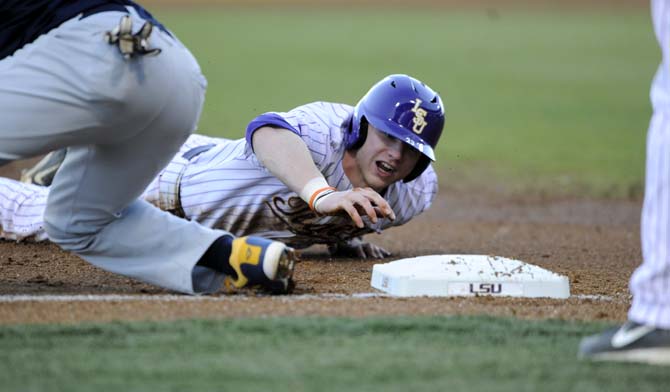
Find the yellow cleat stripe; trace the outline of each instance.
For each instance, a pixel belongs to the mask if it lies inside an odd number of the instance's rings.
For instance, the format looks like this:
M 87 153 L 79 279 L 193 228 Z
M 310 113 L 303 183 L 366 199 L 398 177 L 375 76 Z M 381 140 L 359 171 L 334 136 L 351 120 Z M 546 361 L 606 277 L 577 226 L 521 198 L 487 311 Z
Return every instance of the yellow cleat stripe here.
M 237 280 L 232 281 L 233 285 L 238 288 L 244 287 L 248 282 L 248 278 L 242 274 L 241 267 L 242 264 L 258 265 L 260 262 L 260 258 L 262 250 L 260 246 L 249 245 L 244 238 L 239 238 L 234 240 L 233 240 L 230 260 L 229 262 L 231 266 L 237 273 Z

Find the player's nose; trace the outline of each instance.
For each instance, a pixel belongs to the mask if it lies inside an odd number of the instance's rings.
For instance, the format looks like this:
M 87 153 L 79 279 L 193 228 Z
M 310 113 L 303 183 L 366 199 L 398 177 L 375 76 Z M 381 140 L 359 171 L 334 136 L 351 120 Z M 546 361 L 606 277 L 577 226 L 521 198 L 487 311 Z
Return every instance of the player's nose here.
M 397 160 L 401 159 L 405 151 L 405 145 L 401 140 L 393 138 L 388 144 L 387 142 L 387 151 L 390 157 Z

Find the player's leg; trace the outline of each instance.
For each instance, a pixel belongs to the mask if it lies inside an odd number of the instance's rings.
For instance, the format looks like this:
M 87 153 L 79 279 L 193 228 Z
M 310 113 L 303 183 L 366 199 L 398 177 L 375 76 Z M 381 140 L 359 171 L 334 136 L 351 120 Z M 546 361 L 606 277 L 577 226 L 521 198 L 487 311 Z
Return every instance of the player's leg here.
M 670 8 L 665 0 L 654 0 L 651 5 L 653 21 L 658 41 L 663 53 L 663 60 L 656 73 L 652 87 L 652 100 L 654 111 L 647 135 L 646 183 L 641 228 L 643 262 L 632 275 L 630 287 L 634 299 L 628 315 L 629 321 L 620 327 L 613 328 L 600 334 L 588 337 L 582 340 L 579 352 L 581 356 L 595 359 L 643 362 L 670 365 L 670 116 L 667 109 L 670 86 L 667 52 L 669 46 Z
M 34 185 L 21 183 L 12 179 L 0 178 L 0 239 L 19 240 L 28 239 L 38 241 L 46 240 L 47 238 L 44 228 L 43 214 L 45 209 L 48 192 L 47 188 Z
M 636 269 L 631 280 L 631 291 L 633 295 L 633 302 L 628 315 L 629 321 L 620 327 L 616 327 L 599 334 L 583 339 L 580 346 L 580 356 L 600 360 L 629 361 L 659 364 L 670 364 L 670 197 L 670 117 L 663 113 L 656 113 L 652 119 L 648 134 L 645 196 L 642 219 L 642 237 L 643 263 Z
M 105 42 L 104 35 L 119 23 L 122 12 L 106 12 L 93 15 L 81 20 L 73 19 L 39 38 L 0 64 L 0 101 L 4 126 L 0 134 L 1 156 L 11 159 L 33 155 L 70 145 L 66 159 L 52 186 L 45 215 L 45 227 L 50 239 L 65 249 L 73 251 L 92 263 L 107 269 L 180 291 L 192 292 L 190 273 L 198 259 L 214 240 L 226 233 L 206 229 L 170 216 L 136 200 L 148 182 L 167 162 L 194 128 L 204 97 L 204 80 L 193 58 L 181 44 L 166 33 L 155 28 L 149 42 L 163 50 L 157 57 L 144 56 L 125 60 L 116 47 Z M 133 21 L 137 29 L 145 22 L 135 15 Z M 162 258 L 168 251 L 172 257 Z
M 113 29 L 122 13 L 111 12 L 94 15 L 82 21 L 67 22 L 0 64 L 0 105 L 6 124 L 0 131 L 0 160 L 28 156 L 71 145 L 62 168 L 56 175 L 49 199 L 45 217 L 47 231 L 51 240 L 80 255 L 88 261 L 109 270 L 183 292 L 215 290 L 223 279 L 221 271 L 193 267 L 213 242 L 226 234 L 172 216 L 136 199 L 153 176 L 165 165 L 193 129 L 201 108 L 204 89 L 202 77 L 194 60 L 182 45 L 163 31 L 151 36 L 152 43 L 164 51 L 158 56 L 123 61 L 116 48 L 102 41 L 104 31 Z M 229 247 L 214 254 L 231 255 Z
M 668 113 L 658 112 L 654 116 L 651 122 L 647 142 L 646 185 L 641 227 L 642 233 L 642 249 L 644 262 L 636 269 L 631 280 L 631 291 L 633 295 L 633 303 L 629 312 L 629 319 L 635 322 L 651 326 L 670 330 L 670 117 Z
M 630 287 L 634 298 L 628 317 L 633 322 L 666 331 L 667 359 L 670 364 L 670 110 L 668 110 L 668 95 L 670 91 L 670 67 L 668 58 L 670 47 L 670 7 L 667 1 L 655 0 L 651 4 L 652 18 L 655 32 L 662 54 L 662 61 L 653 80 L 651 95 L 654 112 L 647 135 L 645 196 L 641 224 L 641 235 L 643 262 L 636 270 L 631 278 Z
M 117 75 L 112 91 L 105 83 L 113 81 L 103 79 L 103 85 L 90 80 L 94 91 L 105 91 L 122 107 L 99 108 L 108 135 L 95 135 L 92 145 L 70 147 L 52 185 L 45 217 L 47 231 L 51 240 L 81 256 L 91 263 L 110 271 L 134 277 L 165 287 L 184 292 L 200 291 L 215 289 L 192 281 L 191 273 L 196 263 L 215 240 L 227 233 L 206 228 L 163 212 L 145 202 L 136 200 L 149 182 L 177 151 L 195 127 L 203 104 L 205 83 L 196 62 L 184 47 L 168 34 L 156 29 L 151 37 L 151 44 L 163 49 L 159 56 L 125 60 L 110 45 L 111 54 L 100 73 Z M 112 27 L 120 17 L 112 12 L 88 17 L 87 22 L 102 31 Z M 134 15 L 134 24 L 138 27 L 144 22 Z M 208 279 L 216 286 L 216 275 Z

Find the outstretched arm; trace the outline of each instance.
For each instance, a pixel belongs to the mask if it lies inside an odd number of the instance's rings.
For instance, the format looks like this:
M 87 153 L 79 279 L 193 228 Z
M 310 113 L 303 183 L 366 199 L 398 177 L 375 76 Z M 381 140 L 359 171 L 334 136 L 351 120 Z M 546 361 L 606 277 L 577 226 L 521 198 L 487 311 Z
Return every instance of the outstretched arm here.
M 349 191 L 338 192 L 330 186 L 316 166 L 306 145 L 300 137 L 291 131 L 285 129 L 267 126 L 263 126 L 255 130 L 252 137 L 252 146 L 256 156 L 265 167 L 292 190 L 300 195 L 310 206 L 315 212 L 326 215 L 334 215 L 345 211 L 359 228 L 365 227 L 361 215 L 367 215 L 374 224 L 380 216 L 395 219 L 395 215 L 388 203 L 376 192 L 369 188 L 355 188 Z
M 266 126 L 258 129 L 253 133 L 252 144 L 254 152 L 258 159 L 273 175 L 279 179 L 292 190 L 299 193 L 312 178 L 323 177 L 314 163 L 307 147 L 300 137 L 289 130 Z

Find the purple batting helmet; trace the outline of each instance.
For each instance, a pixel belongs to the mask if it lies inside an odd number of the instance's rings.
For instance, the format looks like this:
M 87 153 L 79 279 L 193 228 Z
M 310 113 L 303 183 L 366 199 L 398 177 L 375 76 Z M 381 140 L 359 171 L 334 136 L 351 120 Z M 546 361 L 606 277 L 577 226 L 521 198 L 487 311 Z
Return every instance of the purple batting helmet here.
M 440 96 L 428 86 L 418 80 L 403 74 L 394 74 L 386 77 L 371 88 L 355 107 L 350 131 L 345 135 L 345 148 L 350 149 L 358 149 L 364 144 L 367 133 L 367 124 L 371 124 L 377 129 L 402 141 L 423 154 L 410 174 L 404 178 L 404 182 L 411 181 L 420 175 L 428 166 L 431 161 L 435 161 L 434 150 L 444 127 L 444 107 Z

